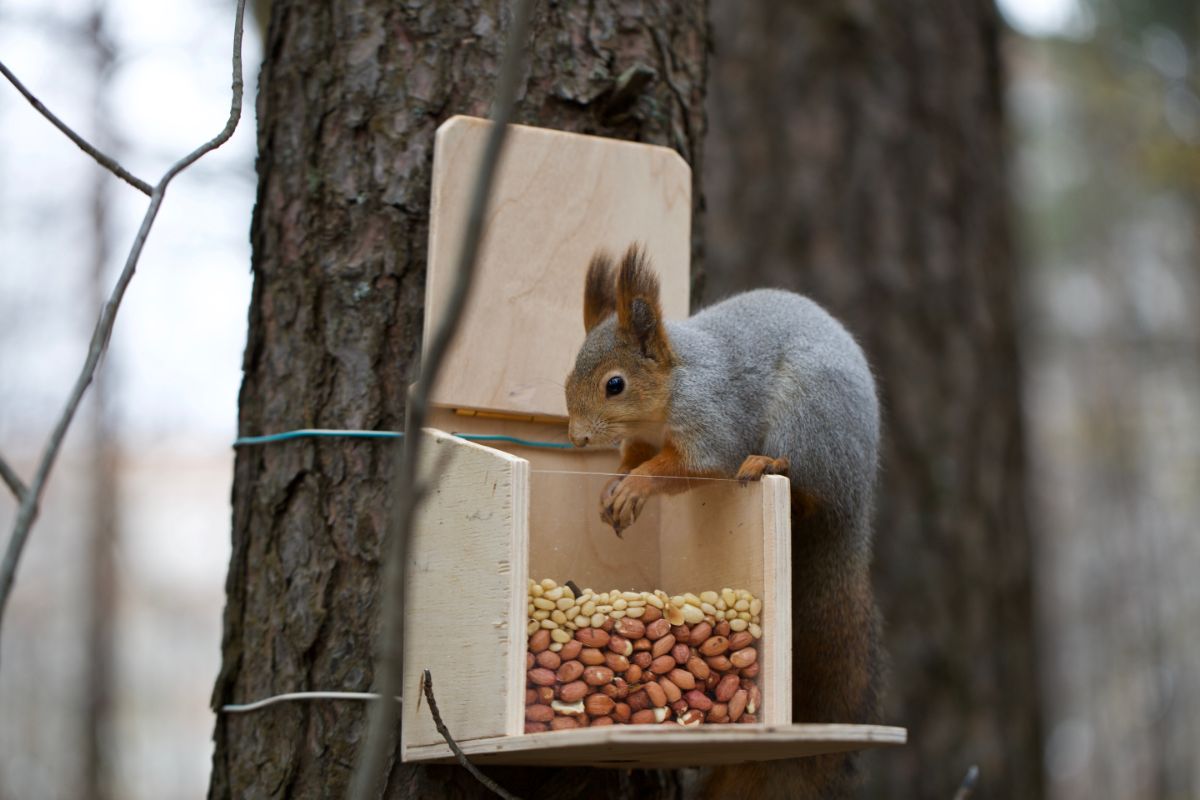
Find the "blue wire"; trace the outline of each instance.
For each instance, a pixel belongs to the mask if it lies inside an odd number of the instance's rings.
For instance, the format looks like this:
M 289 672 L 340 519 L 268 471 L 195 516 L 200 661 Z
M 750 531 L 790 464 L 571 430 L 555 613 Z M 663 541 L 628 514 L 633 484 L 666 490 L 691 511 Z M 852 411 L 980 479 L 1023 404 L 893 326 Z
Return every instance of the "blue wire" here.
M 345 430 L 321 429 L 299 429 L 280 433 L 258 436 L 240 437 L 234 441 L 234 446 L 257 445 L 302 438 L 332 437 L 374 439 L 389 439 L 402 438 L 404 433 L 391 431 Z M 572 444 L 529 440 L 503 435 L 493 435 L 456 433 L 452 434 L 471 441 L 486 442 L 505 442 L 521 446 L 554 449 L 572 449 Z

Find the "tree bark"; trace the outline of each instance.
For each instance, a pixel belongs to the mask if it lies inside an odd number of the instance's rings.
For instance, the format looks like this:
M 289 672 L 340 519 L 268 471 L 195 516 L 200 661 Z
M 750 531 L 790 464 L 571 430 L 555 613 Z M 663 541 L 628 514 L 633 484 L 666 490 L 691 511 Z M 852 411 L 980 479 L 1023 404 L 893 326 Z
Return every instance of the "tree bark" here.
M 486 116 L 509 18 L 508 4 L 498 0 L 464 3 L 366 1 L 343 4 L 274 0 L 259 93 L 259 192 L 252 227 L 254 281 L 238 430 L 248 435 L 306 427 L 399 429 L 420 339 L 432 152 L 435 128 L 453 113 Z M 385 528 L 392 449 L 379 441 L 325 439 L 295 441 L 238 451 L 233 492 L 233 550 L 227 584 L 222 669 L 214 690 L 213 706 L 302 690 L 370 691 L 374 687 L 381 537 Z M 707 26 L 705 4 L 680 0 L 540 2 L 534 20 L 530 65 L 516 115 L 517 122 L 673 146 L 699 170 L 705 126 L 703 111 Z M 210 798 L 344 796 L 364 730 L 363 704 L 323 701 L 277 705 L 252 715 L 218 716 Z M 490 774 L 525 797 L 674 796 L 680 788 L 677 774 L 610 771 L 493 769 Z M 387 797 L 485 797 L 486 791 L 458 767 L 401 767 L 392 768 Z
M 705 166 L 709 298 L 755 286 L 776 285 L 808 293 L 844 320 L 864 345 L 880 383 L 885 433 L 876 529 L 875 583 L 893 666 L 883 721 L 909 727 L 910 745 L 868 758 L 869 796 L 950 797 L 970 764 L 981 766 L 979 798 L 1036 798 L 1042 794 L 1038 688 L 1035 672 L 1030 537 L 1024 514 L 1025 476 L 1014 297 L 1017 279 L 1008 229 L 1000 27 L 994 7 L 984 0 L 927 3 L 821 0 L 805 3 L 713 3 L 715 51 L 709 98 L 710 135 Z

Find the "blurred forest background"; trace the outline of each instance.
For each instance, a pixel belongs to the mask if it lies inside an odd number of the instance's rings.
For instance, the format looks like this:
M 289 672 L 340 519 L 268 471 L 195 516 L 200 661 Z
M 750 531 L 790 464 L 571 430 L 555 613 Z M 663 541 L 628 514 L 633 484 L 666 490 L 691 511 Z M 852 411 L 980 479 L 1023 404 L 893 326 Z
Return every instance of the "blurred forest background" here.
M 1003 2 L 1008 164 L 1019 273 L 1017 306 L 1034 586 L 1042 783 L 1050 799 L 1200 797 L 1200 594 L 1193 574 L 1200 565 L 1200 28 L 1200 10 L 1192 0 L 1007 0 Z M 207 702 L 219 662 L 238 386 L 250 288 L 248 230 L 255 190 L 252 94 L 236 138 L 174 184 L 122 311 L 110 353 L 50 485 L 19 579 L 0 649 L 0 798 L 199 796 L 208 784 L 213 720 Z M 95 167 L 5 84 L 0 88 L 0 451 L 27 475 L 85 351 L 96 309 L 126 254 L 143 199 Z M 229 1 L 53 0 L 0 0 L 0 57 L 58 114 L 137 173 L 151 175 L 216 131 L 228 108 Z M 781 131 L 805 114 L 803 62 L 790 59 L 787 18 L 746 13 L 730 0 L 714 0 L 704 184 L 729 181 L 731 142 L 756 86 L 771 82 L 748 67 L 770 63 L 798 89 L 749 108 L 760 128 Z M 785 282 L 768 263 L 787 248 L 787 219 L 747 221 L 716 191 L 706 214 L 708 302 L 747 283 Z M 248 91 L 258 71 L 258 35 L 246 42 Z M 935 784 L 956 781 L 968 764 L 948 763 Z M 0 530 L 8 531 L 16 504 L 0 498 Z M 879 524 L 880 557 L 903 558 L 886 548 L 887 519 Z M 790 154 L 767 149 L 773 164 Z

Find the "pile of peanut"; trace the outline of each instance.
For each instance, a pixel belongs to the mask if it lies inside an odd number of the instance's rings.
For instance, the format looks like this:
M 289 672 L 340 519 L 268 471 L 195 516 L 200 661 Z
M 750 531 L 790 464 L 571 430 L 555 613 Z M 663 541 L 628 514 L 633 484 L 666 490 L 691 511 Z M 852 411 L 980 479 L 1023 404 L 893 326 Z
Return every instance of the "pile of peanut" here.
M 761 602 L 746 591 L 729 589 L 671 596 L 660 590 L 651 592 L 574 590 L 548 579 L 529 582 L 526 710 L 525 733 L 614 724 L 676 724 L 688 727 L 709 723 L 752 723 L 758 720 L 762 697 L 756 681 L 760 668 L 756 643 L 763 633 L 760 626 Z

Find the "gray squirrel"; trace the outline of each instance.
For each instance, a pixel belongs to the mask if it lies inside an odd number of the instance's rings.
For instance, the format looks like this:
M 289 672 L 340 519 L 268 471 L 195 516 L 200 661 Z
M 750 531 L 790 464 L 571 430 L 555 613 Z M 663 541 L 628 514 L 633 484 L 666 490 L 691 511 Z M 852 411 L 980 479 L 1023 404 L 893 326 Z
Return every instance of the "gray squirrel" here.
M 811 299 L 781 290 L 756 290 L 731 297 L 679 322 L 663 321 L 657 280 L 642 249 L 634 244 L 616 265 L 609 255 L 599 251 L 588 266 L 584 296 L 585 339 L 566 384 L 570 440 L 579 447 L 592 443 L 620 445 L 620 473 L 601 493 L 601 516 L 619 533 L 633 524 L 650 496 L 687 490 L 683 477 L 735 477 L 745 482 L 770 474 L 786 474 L 791 484 L 793 574 L 793 719 L 797 722 L 877 723 L 882 667 L 880 624 L 869 581 L 872 503 L 880 429 L 875 383 L 864 354 L 847 330 Z M 835 755 L 718 769 L 707 775 L 705 796 L 838 797 L 854 785 L 854 758 Z

